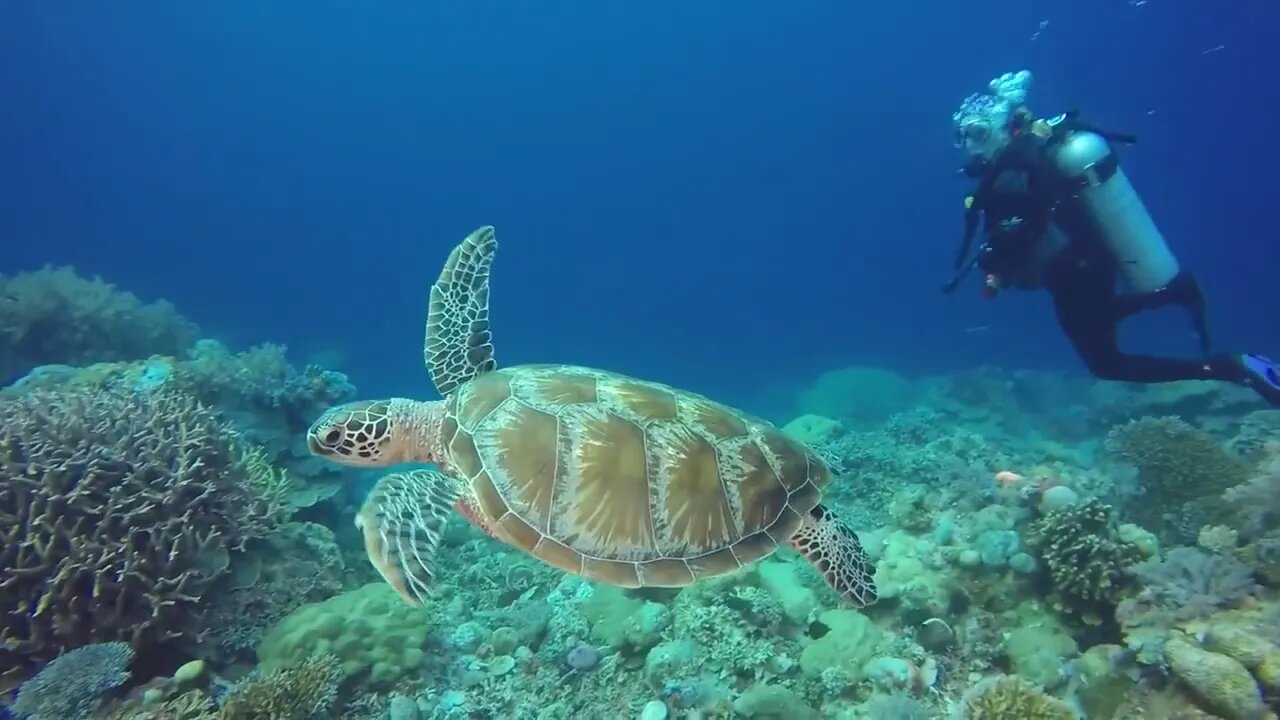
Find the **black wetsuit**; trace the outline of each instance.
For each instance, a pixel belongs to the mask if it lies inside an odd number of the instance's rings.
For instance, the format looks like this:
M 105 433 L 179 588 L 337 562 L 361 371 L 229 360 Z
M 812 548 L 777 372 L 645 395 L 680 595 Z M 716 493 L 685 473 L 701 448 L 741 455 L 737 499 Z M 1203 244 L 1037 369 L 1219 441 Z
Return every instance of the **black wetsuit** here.
M 1000 277 L 1025 273 L 1033 248 L 1053 225 L 1065 235 L 1068 242 L 1036 276 L 1051 295 L 1059 324 L 1092 374 L 1101 379 L 1150 383 L 1197 379 L 1245 382 L 1248 376 L 1234 355 L 1212 355 L 1203 294 L 1195 278 L 1184 270 L 1164 288 L 1147 294 L 1121 295 L 1117 292 L 1119 268 L 1083 213 L 1073 202 L 1070 189 L 1060 183 L 1037 139 L 1029 134 L 1016 138 L 984 171 L 966 217 L 965 237 L 956 265 L 963 265 L 980 219 L 987 241 L 976 263 L 984 272 Z M 1202 359 L 1176 359 L 1122 353 L 1118 343 L 1118 324 L 1135 312 L 1176 304 L 1188 309 L 1201 344 Z

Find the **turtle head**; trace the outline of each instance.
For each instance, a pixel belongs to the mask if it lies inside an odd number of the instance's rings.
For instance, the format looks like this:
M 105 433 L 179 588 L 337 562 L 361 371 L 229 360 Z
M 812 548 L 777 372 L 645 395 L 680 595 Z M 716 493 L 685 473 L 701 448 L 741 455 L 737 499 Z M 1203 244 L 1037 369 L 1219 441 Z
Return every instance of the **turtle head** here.
M 412 461 L 435 462 L 433 436 L 428 434 L 432 424 L 423 422 L 438 414 L 431 411 L 440 403 L 426 403 L 397 398 L 352 402 L 328 409 L 312 424 L 307 433 L 307 444 L 312 454 L 344 465 L 358 467 L 380 467 Z

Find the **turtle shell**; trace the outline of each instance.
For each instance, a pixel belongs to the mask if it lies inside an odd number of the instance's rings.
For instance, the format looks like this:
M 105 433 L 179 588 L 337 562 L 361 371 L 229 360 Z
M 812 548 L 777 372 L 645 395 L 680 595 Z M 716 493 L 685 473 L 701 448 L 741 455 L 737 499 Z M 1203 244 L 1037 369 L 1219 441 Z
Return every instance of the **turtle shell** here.
M 811 451 L 770 424 L 693 393 L 600 370 L 566 365 L 523 365 L 493 371 L 477 377 L 448 398 L 443 430 L 447 467 L 470 480 L 477 509 L 498 538 L 557 568 L 623 587 L 687 585 L 699 579 L 728 572 L 768 555 L 795 533 L 831 478 L 828 467 Z

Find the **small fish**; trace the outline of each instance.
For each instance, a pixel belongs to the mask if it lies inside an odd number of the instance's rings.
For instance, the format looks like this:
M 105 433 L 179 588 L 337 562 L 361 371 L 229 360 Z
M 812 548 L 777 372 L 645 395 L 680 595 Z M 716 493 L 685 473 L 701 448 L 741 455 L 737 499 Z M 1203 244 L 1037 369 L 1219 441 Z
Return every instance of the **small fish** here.
M 968 333 L 975 333 L 984 332 L 990 330 L 992 326 L 989 324 L 985 325 L 981 325 L 968 327 L 963 329 L 963 332 Z

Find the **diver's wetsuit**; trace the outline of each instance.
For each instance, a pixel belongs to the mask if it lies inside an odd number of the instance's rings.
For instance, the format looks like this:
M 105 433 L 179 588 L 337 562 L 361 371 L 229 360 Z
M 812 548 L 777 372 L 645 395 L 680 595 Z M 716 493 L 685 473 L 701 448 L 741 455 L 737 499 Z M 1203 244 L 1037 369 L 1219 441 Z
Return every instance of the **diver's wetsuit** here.
M 1050 265 L 1046 273 L 1045 285 L 1052 298 L 1058 322 L 1072 343 L 1077 353 L 1094 376 L 1109 380 L 1154 383 L 1194 379 L 1243 382 L 1246 378 L 1234 356 L 1223 354 L 1196 361 L 1122 353 L 1118 343 L 1118 326 L 1123 319 L 1137 312 L 1173 304 L 1183 305 L 1190 313 L 1204 354 L 1209 356 L 1210 342 L 1205 321 L 1204 297 L 1194 278 L 1185 272 L 1179 274 L 1170 285 L 1154 294 L 1118 296 L 1115 292 L 1118 271 L 1110 257 L 1081 249 L 1081 245 L 1073 240 Z
M 956 266 L 962 265 L 981 215 L 988 241 L 977 263 L 985 272 L 1001 277 L 1031 275 L 1051 293 L 1058 322 L 1092 374 L 1100 379 L 1152 383 L 1193 379 L 1247 382 L 1248 375 L 1235 355 L 1211 355 L 1203 294 L 1194 278 L 1184 271 L 1160 291 L 1139 295 L 1117 294 L 1118 268 L 1085 217 L 1069 200 L 1070 191 L 1059 183 L 1035 137 L 1019 136 L 994 160 L 983 175 L 966 217 L 965 237 Z M 1119 322 L 1136 312 L 1177 304 L 1189 310 L 1205 359 L 1190 360 L 1126 354 L 1118 346 Z M 1064 232 L 1068 243 L 1038 272 L 1026 273 L 1026 267 L 1051 225 Z

